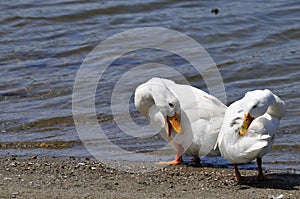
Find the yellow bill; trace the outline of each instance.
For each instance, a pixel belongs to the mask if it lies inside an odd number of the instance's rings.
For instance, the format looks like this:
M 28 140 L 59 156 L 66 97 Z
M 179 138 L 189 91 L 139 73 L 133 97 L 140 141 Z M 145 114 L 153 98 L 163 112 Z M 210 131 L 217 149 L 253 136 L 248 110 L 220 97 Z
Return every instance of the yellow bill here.
M 243 124 L 242 125 L 240 129 L 239 134 L 242 136 L 246 134 L 249 127 L 251 123 L 254 119 L 254 118 L 250 116 L 250 113 L 246 113 L 244 116 Z

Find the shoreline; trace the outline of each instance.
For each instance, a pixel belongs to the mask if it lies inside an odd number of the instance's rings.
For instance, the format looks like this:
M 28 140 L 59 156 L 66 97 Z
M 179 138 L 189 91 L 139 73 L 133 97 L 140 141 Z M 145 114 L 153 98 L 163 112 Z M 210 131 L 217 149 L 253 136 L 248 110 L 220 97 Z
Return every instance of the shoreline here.
M 160 167 L 153 171 L 143 173 L 127 172 L 111 168 L 99 161 L 92 160 L 88 158 L 63 158 L 32 156 L 34 157 L 10 156 L 0 156 L 0 198 L 75 198 L 277 198 L 300 198 L 300 175 L 286 172 L 282 173 L 269 172 L 264 175 L 272 179 L 265 181 L 260 181 L 256 180 L 257 170 L 241 170 L 241 174 L 246 178 L 237 183 L 234 177 L 234 173 L 232 169 L 224 168 L 214 168 L 207 166 L 189 166 L 185 165 L 169 166 Z M 132 162 L 132 167 L 139 163 Z M 117 165 L 123 162 L 116 162 Z

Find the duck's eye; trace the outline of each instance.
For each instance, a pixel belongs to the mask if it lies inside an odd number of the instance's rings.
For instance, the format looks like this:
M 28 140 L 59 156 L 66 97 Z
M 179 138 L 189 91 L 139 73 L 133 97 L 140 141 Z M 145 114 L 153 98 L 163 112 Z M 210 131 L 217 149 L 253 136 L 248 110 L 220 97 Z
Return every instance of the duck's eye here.
M 255 105 L 252 107 L 253 109 L 257 107 L 257 105 Z
M 171 103 L 169 103 L 169 106 L 171 107 L 175 106 Z

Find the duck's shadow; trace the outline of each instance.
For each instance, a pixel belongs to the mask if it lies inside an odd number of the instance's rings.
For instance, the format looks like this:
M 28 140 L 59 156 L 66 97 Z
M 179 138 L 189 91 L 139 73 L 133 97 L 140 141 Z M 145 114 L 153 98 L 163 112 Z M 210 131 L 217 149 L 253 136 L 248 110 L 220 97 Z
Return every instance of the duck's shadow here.
M 239 189 L 247 189 L 251 187 L 258 188 L 269 188 L 273 189 L 292 190 L 299 190 L 300 182 L 300 176 L 299 174 L 287 173 L 267 173 L 264 175 L 266 179 L 262 180 L 257 180 L 256 175 L 250 176 L 244 176 L 235 184 L 239 186 Z M 201 161 L 201 163 L 194 163 L 191 161 L 187 161 L 183 164 L 187 165 L 185 166 L 198 167 L 224 168 L 233 169 L 233 168 L 232 165 L 221 158 L 217 159 L 205 159 L 205 161 Z M 254 164 L 246 164 L 239 166 L 241 171 L 242 170 L 257 170 L 256 165 Z M 216 162 L 211 162 L 211 161 L 215 161 Z M 231 171 L 234 172 L 233 170 Z
M 258 188 L 269 188 L 273 189 L 292 190 L 299 190 L 299 188 L 295 188 L 300 186 L 300 175 L 298 174 L 284 174 L 286 173 L 279 174 L 273 173 L 271 174 L 265 174 L 266 179 L 264 180 L 258 180 L 257 181 L 256 176 L 246 176 L 239 180 L 240 181 L 236 184 L 239 185 L 244 185 L 240 187 L 243 189 L 247 189 L 247 186 Z

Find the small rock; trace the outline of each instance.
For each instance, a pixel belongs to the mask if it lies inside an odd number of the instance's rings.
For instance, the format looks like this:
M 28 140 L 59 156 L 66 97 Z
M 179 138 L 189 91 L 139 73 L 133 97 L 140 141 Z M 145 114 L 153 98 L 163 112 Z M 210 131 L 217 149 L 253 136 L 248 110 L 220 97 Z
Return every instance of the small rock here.
M 92 170 L 96 170 L 96 167 L 91 166 L 90 169 Z
M 85 166 L 85 163 L 79 162 L 81 163 L 78 163 L 75 167 L 75 168 L 79 168 L 81 166 Z
M 37 159 L 37 156 L 32 156 L 30 159 L 32 160 Z
M 88 170 L 96 170 L 96 167 L 90 165 L 86 165 L 85 169 Z
M 76 159 L 74 156 L 72 156 L 67 159 L 74 160 Z
M 17 162 L 13 162 L 8 165 L 12 166 L 17 166 L 18 163 Z
M 16 160 L 16 156 L 12 156 L 10 160 L 14 160 L 12 161 Z
M 275 199 L 282 199 L 284 195 L 282 194 L 281 194 L 277 196 L 273 196 L 270 198 Z
M 14 192 L 13 194 L 12 192 L 12 198 L 15 198 L 18 194 L 18 192 Z

